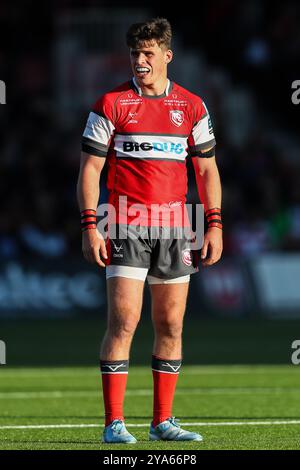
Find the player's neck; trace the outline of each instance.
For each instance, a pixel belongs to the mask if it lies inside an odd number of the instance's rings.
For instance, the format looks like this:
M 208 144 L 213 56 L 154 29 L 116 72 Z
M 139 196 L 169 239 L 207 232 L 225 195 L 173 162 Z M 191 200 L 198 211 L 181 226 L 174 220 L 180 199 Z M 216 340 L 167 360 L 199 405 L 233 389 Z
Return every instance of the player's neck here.
M 163 78 L 150 85 L 139 84 L 140 87 L 143 95 L 155 96 L 159 96 L 165 93 L 168 84 L 168 80 L 167 77 L 163 77 Z

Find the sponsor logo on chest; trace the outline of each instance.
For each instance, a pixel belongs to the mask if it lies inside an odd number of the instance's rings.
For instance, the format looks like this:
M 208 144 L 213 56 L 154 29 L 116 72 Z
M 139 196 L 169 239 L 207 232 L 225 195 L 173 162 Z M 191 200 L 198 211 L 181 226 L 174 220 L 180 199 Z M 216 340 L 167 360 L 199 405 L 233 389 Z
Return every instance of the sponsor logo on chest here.
M 145 135 L 137 133 L 133 133 L 132 135 L 128 134 L 116 134 L 114 139 L 115 143 L 114 149 L 115 149 L 117 157 L 128 158 L 165 159 L 172 159 L 184 161 L 187 154 L 187 136 L 157 135 Z
M 174 153 L 179 155 L 184 152 L 184 148 L 181 143 L 169 142 L 123 142 L 123 151 L 126 152 L 140 152 L 138 151 L 148 152 L 150 151 L 168 153 Z

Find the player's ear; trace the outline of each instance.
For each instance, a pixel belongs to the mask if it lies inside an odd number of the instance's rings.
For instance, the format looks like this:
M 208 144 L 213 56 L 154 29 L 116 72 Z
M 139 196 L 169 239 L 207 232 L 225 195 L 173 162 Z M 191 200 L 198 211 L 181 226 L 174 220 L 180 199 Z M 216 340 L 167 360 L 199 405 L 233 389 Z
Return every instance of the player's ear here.
M 167 64 L 171 62 L 173 57 L 173 52 L 171 50 L 167 50 L 165 56 L 165 63 Z

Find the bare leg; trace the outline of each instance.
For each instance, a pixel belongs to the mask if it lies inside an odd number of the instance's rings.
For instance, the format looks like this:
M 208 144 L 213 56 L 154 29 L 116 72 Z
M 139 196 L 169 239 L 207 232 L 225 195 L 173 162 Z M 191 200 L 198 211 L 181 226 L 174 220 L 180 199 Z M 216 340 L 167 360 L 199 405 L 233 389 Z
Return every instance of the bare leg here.
M 155 337 L 153 354 L 159 357 L 171 359 L 179 359 L 182 355 L 182 336 L 183 322 L 189 285 L 189 283 L 182 283 L 178 284 L 157 284 L 151 285 L 152 305 L 152 317 L 155 333 Z
M 131 344 L 133 336 L 140 318 L 142 305 L 144 281 L 119 277 L 109 278 L 107 282 L 108 312 L 107 329 L 101 347 L 100 358 L 107 361 L 118 360 L 123 360 L 128 358 Z

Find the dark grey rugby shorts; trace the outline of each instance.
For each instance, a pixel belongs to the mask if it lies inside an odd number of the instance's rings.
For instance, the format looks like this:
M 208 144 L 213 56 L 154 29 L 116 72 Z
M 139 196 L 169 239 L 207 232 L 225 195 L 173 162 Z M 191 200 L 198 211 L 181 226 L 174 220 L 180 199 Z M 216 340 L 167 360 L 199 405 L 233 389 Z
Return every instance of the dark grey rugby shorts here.
M 190 274 L 197 272 L 199 262 L 198 255 L 198 251 L 191 249 L 192 235 L 188 228 L 158 227 L 144 227 L 128 225 L 118 225 L 110 227 L 109 232 L 110 234 L 106 241 L 108 257 L 106 269 L 106 278 L 121 276 L 144 280 L 147 276 L 149 283 L 156 283 L 154 279 L 170 280 L 174 280 L 182 278 L 182 282 L 188 282 Z

